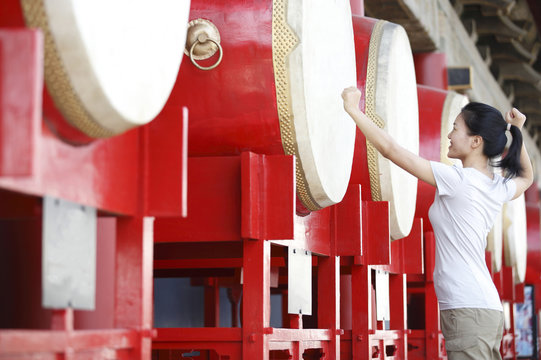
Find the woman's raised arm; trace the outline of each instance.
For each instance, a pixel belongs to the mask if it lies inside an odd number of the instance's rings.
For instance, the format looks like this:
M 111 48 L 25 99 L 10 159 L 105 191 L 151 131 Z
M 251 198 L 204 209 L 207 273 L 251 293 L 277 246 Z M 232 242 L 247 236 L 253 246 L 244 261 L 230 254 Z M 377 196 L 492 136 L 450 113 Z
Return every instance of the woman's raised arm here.
M 436 187 L 435 179 L 429 161 L 409 151 L 396 142 L 388 133 L 381 129 L 363 113 L 359 110 L 359 104 L 361 93 L 356 87 L 348 87 L 342 92 L 342 96 L 344 103 L 344 109 L 353 119 L 360 130 L 365 136 L 382 155 L 409 173 L 421 180 Z

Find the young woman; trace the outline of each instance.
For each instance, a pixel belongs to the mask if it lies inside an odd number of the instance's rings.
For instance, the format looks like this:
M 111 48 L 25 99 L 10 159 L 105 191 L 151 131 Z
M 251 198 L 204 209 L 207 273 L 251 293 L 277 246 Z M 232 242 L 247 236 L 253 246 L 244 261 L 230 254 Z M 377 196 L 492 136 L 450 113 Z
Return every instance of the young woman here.
M 503 330 L 503 310 L 500 299 L 485 263 L 486 237 L 504 203 L 520 196 L 533 182 L 533 170 L 523 142 L 521 130 L 526 117 L 515 108 L 508 112 L 505 120 L 499 111 L 485 104 L 471 103 L 465 106 L 455 120 L 453 129 L 448 136 L 450 143 L 448 157 L 461 160 L 464 167 L 450 166 L 422 158 L 401 147 L 395 140 L 377 126 L 359 109 L 360 91 L 353 86 L 344 90 L 342 94 L 345 109 L 366 137 L 382 155 L 417 178 L 436 187 L 436 196 L 428 214 L 436 237 L 436 260 L 434 272 L 434 284 L 440 307 L 441 328 L 446 341 L 446 348 L 449 360 L 464 359 L 501 359 L 499 351 Z M 493 160 L 503 154 L 507 142 L 506 131 L 512 135 L 511 145 L 501 161 Z M 500 167 L 505 171 L 505 178 L 493 172 L 493 166 Z

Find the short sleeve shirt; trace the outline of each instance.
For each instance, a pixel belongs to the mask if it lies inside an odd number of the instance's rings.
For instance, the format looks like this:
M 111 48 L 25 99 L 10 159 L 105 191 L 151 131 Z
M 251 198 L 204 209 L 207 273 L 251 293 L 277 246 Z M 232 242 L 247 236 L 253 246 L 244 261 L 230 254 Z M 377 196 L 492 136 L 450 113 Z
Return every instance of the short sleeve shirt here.
M 501 302 L 485 262 L 486 238 L 503 204 L 513 198 L 516 191 L 516 185 L 513 179 L 507 180 L 495 173 L 492 179 L 475 169 L 447 165 L 437 162 L 430 162 L 437 187 L 434 202 L 430 208 L 429 214 L 436 240 L 436 254 L 434 274 L 434 284 L 441 310 L 457 308 L 483 308 L 503 311 Z

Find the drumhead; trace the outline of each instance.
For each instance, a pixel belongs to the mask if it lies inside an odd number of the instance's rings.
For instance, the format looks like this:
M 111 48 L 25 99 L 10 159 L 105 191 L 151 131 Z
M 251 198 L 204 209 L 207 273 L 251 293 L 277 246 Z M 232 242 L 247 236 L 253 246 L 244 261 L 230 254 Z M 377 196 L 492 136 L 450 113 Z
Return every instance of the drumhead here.
M 45 35 L 45 78 L 49 92 L 67 121 L 91 137 L 105 137 L 118 134 L 136 126 L 146 124 L 156 117 L 165 104 L 174 85 L 183 55 L 190 0 L 166 0 L 157 2 L 149 0 L 117 1 L 98 0 L 88 1 L 60 0 L 22 0 L 27 25 L 42 28 Z
M 503 240 L 503 233 L 502 235 L 503 227 L 503 216 L 501 211 L 496 218 L 494 224 L 492 228 L 487 236 L 487 244 L 486 251 L 492 252 L 492 268 L 494 272 L 498 272 L 501 270 L 502 262 Z
M 515 282 L 520 283 L 524 282 L 526 273 L 527 243 L 526 211 L 524 193 L 520 197 L 505 204 L 503 208 L 503 223 L 504 257 L 505 265 L 514 267 Z
M 366 88 L 366 113 L 377 124 L 384 129 L 405 148 L 414 153 L 419 154 L 419 125 L 418 102 L 414 63 L 410 45 L 407 34 L 401 26 L 384 21 L 379 21 L 375 26 L 371 36 L 367 71 Z M 417 186 L 417 179 L 377 153 L 371 144 L 367 142 L 367 153 L 369 165 L 372 195 L 374 201 L 389 201 L 390 213 L 390 229 L 392 239 L 399 239 L 408 235 L 411 229 L 416 208 Z
M 344 110 L 340 94 L 344 88 L 356 84 L 356 71 L 352 21 L 349 0 L 310 3 L 299 0 L 273 0 L 273 61 L 275 77 L 278 114 L 280 119 L 281 135 L 285 153 L 296 156 L 297 193 L 305 206 L 311 210 L 315 210 L 335 204 L 341 201 L 347 189 L 352 166 L 355 137 L 355 124 Z M 323 44 L 329 45 L 327 50 L 322 49 Z
M 452 159 L 447 156 L 450 144 L 450 140 L 447 135 L 452 131 L 455 120 L 460 113 L 462 109 L 469 101 L 467 97 L 452 91 L 450 91 L 446 97 L 442 111 L 441 126 L 441 141 L 440 162 L 450 165 L 462 165 L 459 159 Z

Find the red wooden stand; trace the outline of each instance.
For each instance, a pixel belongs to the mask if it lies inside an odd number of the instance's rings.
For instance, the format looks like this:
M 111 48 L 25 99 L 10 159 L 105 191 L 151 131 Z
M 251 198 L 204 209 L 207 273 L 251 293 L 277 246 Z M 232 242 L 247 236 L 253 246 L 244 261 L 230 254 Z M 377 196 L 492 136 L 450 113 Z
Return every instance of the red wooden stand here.
M 146 216 L 160 214 L 181 214 L 182 202 L 180 187 L 164 190 L 153 176 L 167 173 L 168 179 L 180 184 L 182 176 L 182 153 L 176 150 L 165 165 L 160 159 L 162 155 L 151 145 L 160 142 L 160 151 L 182 143 L 181 121 L 154 123 L 111 139 L 99 140 L 85 146 L 72 146 L 57 138 L 42 120 L 43 62 L 43 41 L 40 31 L 16 28 L 0 29 L 0 104 L 0 233 L 2 260 L 2 295 L 1 299 L 3 325 L 0 331 L 0 359 L 103 359 L 107 358 L 130 359 L 150 359 L 152 328 L 152 252 L 153 219 Z M 69 309 L 44 310 L 41 305 L 41 241 L 42 197 L 47 195 L 69 200 L 98 210 L 96 310 L 91 312 L 76 311 Z M 57 112 L 49 103 L 49 114 Z M 22 20 L 10 13 L 17 24 Z M 7 18 L 1 17 L 2 25 Z
M 154 359 L 168 359 L 183 351 L 195 350 L 212 353 L 215 359 L 257 359 L 288 358 L 295 359 L 310 358 L 339 359 L 338 347 L 340 334 L 338 294 L 339 284 L 339 258 L 335 255 L 332 225 L 333 210 L 326 209 L 303 218 L 295 217 L 294 159 L 290 156 L 244 153 L 240 156 L 196 158 L 189 158 L 189 217 L 185 219 L 173 218 L 157 218 L 155 238 L 156 246 L 155 273 L 157 277 L 166 273 L 187 276 L 201 274 L 200 270 L 210 271 L 214 276 L 222 274 L 224 269 L 242 270 L 242 328 L 157 328 L 157 336 L 153 341 Z M 313 252 L 314 274 L 318 281 L 317 304 L 317 329 L 304 329 L 300 315 L 286 316 L 288 328 L 270 328 L 270 293 L 272 268 L 285 267 L 284 249 L 287 245 Z M 302 226 L 312 230 L 299 235 L 294 235 L 294 226 Z M 208 258 L 209 253 L 214 253 L 213 258 Z M 213 218 L 212 213 L 221 215 Z

